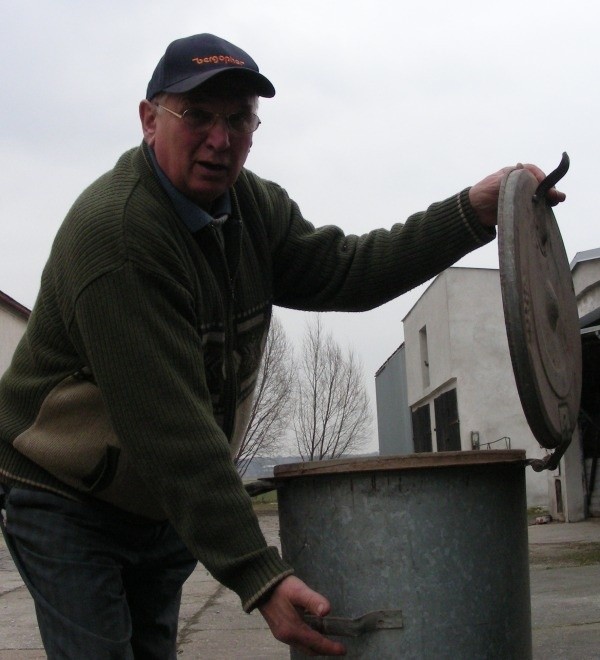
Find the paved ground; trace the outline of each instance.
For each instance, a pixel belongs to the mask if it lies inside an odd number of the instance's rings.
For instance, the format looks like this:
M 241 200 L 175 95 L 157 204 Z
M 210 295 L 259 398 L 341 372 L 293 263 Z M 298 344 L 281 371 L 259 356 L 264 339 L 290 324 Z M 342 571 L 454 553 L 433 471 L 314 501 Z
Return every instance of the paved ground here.
M 600 518 L 595 518 L 581 523 L 537 525 L 529 527 L 533 649 L 535 660 L 563 660 L 590 660 L 600 658 Z
M 531 588 L 534 660 L 591 660 L 600 658 L 600 518 L 581 523 L 536 525 L 529 528 L 531 564 Z M 181 614 L 179 642 L 179 657 L 183 660 L 273 660 L 290 658 L 287 648 L 272 638 L 259 614 L 245 615 L 240 608 L 238 598 L 215 582 L 200 566 L 186 585 Z M 3 543 L 0 539 L 0 660 L 41 660 L 45 658 L 35 624 L 33 605 L 13 566 Z M 278 544 L 278 521 L 276 515 L 261 514 L 259 520 L 270 543 Z

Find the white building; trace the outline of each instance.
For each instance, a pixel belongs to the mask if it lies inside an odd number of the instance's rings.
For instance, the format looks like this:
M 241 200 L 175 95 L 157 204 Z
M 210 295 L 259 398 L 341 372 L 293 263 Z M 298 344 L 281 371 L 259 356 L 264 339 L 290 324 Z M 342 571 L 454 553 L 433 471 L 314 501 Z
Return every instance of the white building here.
M 596 249 L 578 252 L 573 259 L 570 265 L 577 302 L 579 317 L 582 318 L 589 314 L 597 313 L 600 308 L 600 247 Z
M 528 458 L 542 458 L 549 452 L 541 448 L 528 427 L 519 398 L 509 352 L 498 270 L 451 268 L 438 276 L 403 320 L 405 341 L 376 373 L 377 414 L 381 456 L 418 451 L 470 450 L 475 448 L 524 449 Z M 530 468 L 526 470 L 528 506 L 546 506 L 554 516 L 569 521 L 576 521 L 588 516 L 600 516 L 600 358 L 600 248 L 578 253 L 570 264 L 579 313 L 582 339 L 583 377 L 580 423 L 572 442 L 557 470 L 537 473 Z
M 24 332 L 30 313 L 28 309 L 0 291 L 0 375 L 6 370 L 9 365 L 16 346 Z
M 600 248 L 577 253 L 570 264 L 580 320 L 582 343 L 582 389 L 580 423 L 580 433 L 562 460 L 558 470 L 553 473 L 554 484 L 551 490 L 551 513 L 567 520 L 577 521 L 587 516 L 600 516 L 600 469 L 597 462 L 600 457 Z
M 525 449 L 528 458 L 542 458 L 548 453 L 539 446 L 527 424 L 517 391 L 508 345 L 498 270 L 453 267 L 443 272 L 435 279 L 403 320 L 404 324 L 407 402 L 412 423 L 414 451 L 441 451 L 483 449 Z M 548 476 L 528 468 L 526 472 L 528 506 L 548 506 Z M 391 358 L 376 376 L 377 400 L 386 395 L 385 372 L 397 366 Z M 389 435 L 389 427 L 385 422 L 385 412 L 378 407 L 378 427 Z M 383 454 L 402 453 L 392 451 L 389 442 L 379 451 Z M 407 438 L 398 438 L 397 447 L 407 446 Z

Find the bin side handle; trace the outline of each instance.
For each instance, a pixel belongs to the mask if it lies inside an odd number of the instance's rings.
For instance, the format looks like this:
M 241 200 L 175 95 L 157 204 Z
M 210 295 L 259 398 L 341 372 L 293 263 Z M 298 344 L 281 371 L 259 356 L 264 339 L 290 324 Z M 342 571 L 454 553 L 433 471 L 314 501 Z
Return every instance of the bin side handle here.
M 304 621 L 313 629 L 323 634 L 328 635 L 351 637 L 357 637 L 364 633 L 372 632 L 385 629 L 398 629 L 403 628 L 403 623 L 402 610 L 380 610 L 369 612 L 359 617 L 353 619 L 349 618 L 327 616 L 321 617 L 305 614 L 303 616 Z
M 247 493 L 252 497 L 266 493 L 275 490 L 280 487 L 272 480 L 267 478 L 263 478 L 251 482 L 247 482 L 244 486 Z

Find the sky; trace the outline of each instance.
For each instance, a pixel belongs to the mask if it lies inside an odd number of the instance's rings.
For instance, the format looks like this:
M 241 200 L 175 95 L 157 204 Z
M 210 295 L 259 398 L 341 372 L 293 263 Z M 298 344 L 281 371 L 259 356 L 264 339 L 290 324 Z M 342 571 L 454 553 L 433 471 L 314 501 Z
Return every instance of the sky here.
M 246 167 L 282 185 L 314 225 L 335 224 L 354 235 L 390 225 L 473 184 L 503 166 L 532 161 L 548 173 L 557 166 L 564 150 L 570 155 L 571 168 L 559 186 L 568 199 L 555 210 L 568 258 L 600 245 L 596 195 L 600 146 L 600 43 L 597 37 L 600 7 L 595 0 L 571 2 L 552 0 L 421 0 L 417 3 L 398 0 L 255 0 L 199 1 L 159 0 L 0 0 L 0 78 L 3 84 L 0 124 L 0 290 L 31 309 L 34 303 L 41 273 L 55 234 L 71 204 L 87 185 L 114 165 L 120 153 L 142 141 L 137 108 L 156 63 L 172 40 L 202 31 L 216 34 L 247 50 L 278 91 L 274 98 L 260 101 L 261 123 Z M 324 325 L 344 347 L 352 348 L 363 363 L 368 390 L 374 401 L 374 373 L 403 341 L 402 320 L 425 289 L 424 285 L 373 311 L 357 314 L 325 314 Z M 460 267 L 498 268 L 497 241 L 458 261 Z M 298 344 L 310 315 L 285 310 L 278 313 L 291 340 Z

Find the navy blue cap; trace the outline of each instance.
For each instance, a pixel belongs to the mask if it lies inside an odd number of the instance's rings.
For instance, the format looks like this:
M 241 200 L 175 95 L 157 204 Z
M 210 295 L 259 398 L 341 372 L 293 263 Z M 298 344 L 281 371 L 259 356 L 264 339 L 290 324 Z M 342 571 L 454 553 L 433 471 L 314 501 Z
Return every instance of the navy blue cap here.
M 269 80 L 259 72 L 257 64 L 246 52 L 227 41 L 216 36 L 205 33 L 176 40 L 169 45 L 157 66 L 148 85 L 146 98 L 150 100 L 159 93 L 185 93 L 199 86 L 213 77 L 226 72 L 234 72 L 249 82 L 259 96 L 272 98 L 275 94 L 275 89 Z

